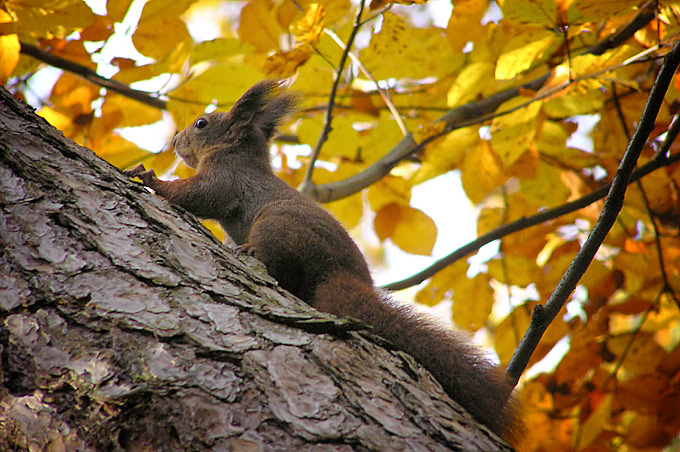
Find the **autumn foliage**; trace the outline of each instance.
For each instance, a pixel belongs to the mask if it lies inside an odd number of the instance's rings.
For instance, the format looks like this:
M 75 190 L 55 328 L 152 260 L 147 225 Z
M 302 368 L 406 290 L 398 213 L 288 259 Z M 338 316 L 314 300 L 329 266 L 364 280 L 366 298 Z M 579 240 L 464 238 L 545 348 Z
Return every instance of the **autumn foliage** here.
M 122 169 L 141 163 L 168 177 L 188 175 L 191 170 L 178 161 L 171 150 L 145 149 L 144 141 L 123 139 L 127 129 L 158 123 L 167 125 L 150 130 L 169 136 L 207 109 L 228 108 L 249 86 L 264 78 L 290 79 L 290 88 L 304 96 L 304 103 L 272 151 L 281 178 L 323 201 L 348 229 L 370 225 L 381 241 L 389 241 L 408 253 L 429 256 L 437 238 L 457 232 L 439 229 L 427 214 L 411 205 L 412 188 L 452 171 L 459 172 L 465 194 L 478 209 L 477 234 L 481 236 L 518 221 L 494 243 L 498 252 L 472 268 L 466 258 L 454 258 L 408 285 L 424 281 L 414 298 L 427 307 L 453 299 L 452 319 L 460 329 L 486 331 L 502 365 L 507 364 L 530 323 L 532 308 L 548 299 L 601 213 L 601 199 L 576 210 L 567 209 L 534 226 L 523 226 L 522 220 L 581 198 L 611 182 L 645 106 L 662 58 L 677 41 L 680 30 L 680 6 L 675 1 L 603 0 L 454 0 L 450 17 L 434 26 L 433 15 L 450 14 L 443 1 L 429 7 L 415 2 L 328 0 L 252 0 L 240 3 L 211 0 L 5 1 L 0 4 L 0 77 L 14 93 L 33 102 L 43 116 L 66 135 Z M 630 185 L 617 220 L 565 308 L 548 329 L 528 364 L 543 363 L 517 386 L 530 433 L 521 451 L 608 450 L 651 451 L 678 444 L 680 421 L 680 187 L 679 145 L 661 145 L 680 108 L 680 77 L 675 76 L 637 166 L 664 159 L 657 169 Z M 449 197 L 445 191 L 435 203 L 447 210 Z M 63 73 L 44 71 L 46 66 L 62 67 Z

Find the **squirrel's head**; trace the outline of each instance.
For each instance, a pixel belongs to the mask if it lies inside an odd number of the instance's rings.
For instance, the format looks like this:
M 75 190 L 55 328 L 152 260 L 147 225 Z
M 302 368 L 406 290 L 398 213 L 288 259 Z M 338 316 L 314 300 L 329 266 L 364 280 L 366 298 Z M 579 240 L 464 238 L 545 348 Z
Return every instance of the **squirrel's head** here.
M 264 80 L 251 87 L 235 104 L 229 112 L 216 112 L 200 116 L 190 125 L 174 137 L 172 141 L 176 152 L 189 167 L 196 168 L 205 157 L 217 151 L 224 151 L 228 153 L 243 153 L 251 156 L 259 161 L 264 160 L 269 163 L 268 144 L 284 117 L 294 111 L 299 102 L 296 96 L 283 90 L 279 81 Z

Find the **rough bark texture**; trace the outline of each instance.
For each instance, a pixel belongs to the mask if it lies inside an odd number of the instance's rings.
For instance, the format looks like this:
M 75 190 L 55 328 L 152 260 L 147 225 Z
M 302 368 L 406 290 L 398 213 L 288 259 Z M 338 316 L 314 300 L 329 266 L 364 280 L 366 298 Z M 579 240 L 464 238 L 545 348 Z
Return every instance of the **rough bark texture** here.
M 445 395 L 437 383 L 408 356 L 386 350 L 357 323 L 320 313 L 281 291 L 256 260 L 238 258 L 209 235 L 194 218 L 142 189 L 88 150 L 72 143 L 0 88 L 0 450 L 98 451 L 259 450 L 327 451 L 380 450 L 390 451 L 511 450 L 508 446 L 476 422 Z

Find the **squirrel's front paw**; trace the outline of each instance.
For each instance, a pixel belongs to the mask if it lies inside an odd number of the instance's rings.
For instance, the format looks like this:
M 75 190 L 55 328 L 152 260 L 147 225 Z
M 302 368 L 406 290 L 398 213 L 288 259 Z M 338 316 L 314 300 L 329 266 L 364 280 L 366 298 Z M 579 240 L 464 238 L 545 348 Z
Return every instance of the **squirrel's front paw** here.
M 142 163 L 140 163 L 135 167 L 131 169 L 125 170 L 123 172 L 126 176 L 131 177 L 137 177 L 142 173 L 146 171 L 146 169 Z
M 153 188 L 155 186 L 154 182 L 158 180 L 155 173 L 154 169 L 146 170 L 143 164 L 140 163 L 135 167 L 129 170 L 125 170 L 123 173 L 129 177 L 136 177 L 143 181 L 145 185 Z

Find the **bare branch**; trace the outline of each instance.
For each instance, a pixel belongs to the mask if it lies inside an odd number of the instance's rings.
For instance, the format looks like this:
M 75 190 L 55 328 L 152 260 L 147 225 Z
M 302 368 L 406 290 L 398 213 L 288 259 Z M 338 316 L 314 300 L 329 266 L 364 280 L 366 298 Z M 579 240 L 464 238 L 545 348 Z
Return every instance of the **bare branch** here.
M 632 138 L 615 174 L 601 213 L 593 229 L 574 259 L 557 287 L 543 307 L 537 306 L 533 313 L 530 326 L 515 352 L 506 370 L 507 380 L 517 382 L 545 331 L 564 305 L 588 267 L 615 221 L 623 205 L 626 190 L 640 154 L 654 126 L 655 120 L 669 85 L 680 62 L 680 41 L 665 57 L 660 71 L 651 90 L 647 103 Z
M 303 181 L 301 187 L 308 187 L 313 186 L 312 175 L 315 163 L 318 158 L 320 152 L 323 145 L 327 139 L 331 129 L 331 125 L 333 117 L 332 114 L 339 84 L 341 79 L 341 75 L 347 61 L 349 53 L 357 33 L 361 26 L 361 18 L 364 8 L 365 0 L 361 0 L 359 6 L 356 16 L 354 25 L 343 53 L 338 67 L 335 71 L 335 78 L 328 102 L 328 106 L 324 123 L 324 127 L 320 135 L 316 145 L 311 155 L 310 161 Z

